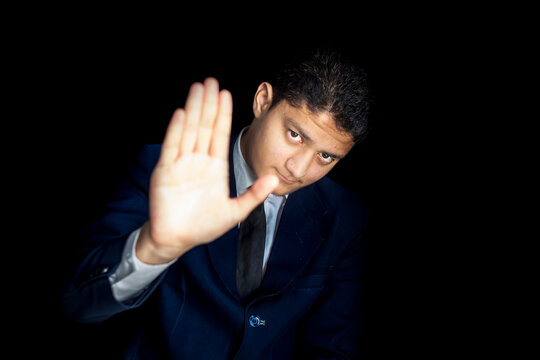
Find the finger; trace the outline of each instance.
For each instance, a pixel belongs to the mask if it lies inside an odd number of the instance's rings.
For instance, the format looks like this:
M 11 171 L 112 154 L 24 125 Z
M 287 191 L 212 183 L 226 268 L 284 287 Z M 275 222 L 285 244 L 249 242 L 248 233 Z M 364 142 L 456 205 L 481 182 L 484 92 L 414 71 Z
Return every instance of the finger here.
M 180 145 L 182 137 L 182 131 L 184 127 L 185 113 L 184 109 L 177 109 L 174 113 L 168 126 L 163 143 L 160 157 L 160 161 L 165 164 L 168 164 L 172 162 L 178 157 L 179 153 Z
M 204 94 L 203 98 L 202 111 L 195 148 L 195 152 L 208 153 L 213 127 L 216 120 L 216 116 L 218 112 L 218 106 L 219 86 L 218 81 L 214 78 L 206 78 L 204 85 Z
M 274 174 L 268 174 L 257 179 L 251 187 L 244 193 L 237 198 L 233 199 L 236 203 L 236 217 L 235 222 L 243 221 L 255 207 L 264 201 L 272 191 L 276 188 L 279 183 L 279 179 Z
M 219 102 L 218 111 L 210 146 L 210 155 L 217 158 L 228 159 L 229 153 L 229 145 L 231 128 L 232 118 L 232 97 L 229 91 L 223 89 L 219 94 Z
M 197 137 L 203 97 L 204 88 L 201 83 L 194 83 L 191 87 L 186 101 L 185 110 L 185 121 L 182 138 L 180 146 L 180 154 L 192 153 Z

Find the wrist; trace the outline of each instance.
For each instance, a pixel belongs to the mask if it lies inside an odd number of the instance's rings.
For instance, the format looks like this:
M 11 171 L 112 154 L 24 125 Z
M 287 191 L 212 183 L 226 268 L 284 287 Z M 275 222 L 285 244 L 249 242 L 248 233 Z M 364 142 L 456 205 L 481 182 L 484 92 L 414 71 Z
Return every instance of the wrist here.
M 141 262 L 152 265 L 165 264 L 175 260 L 189 250 L 188 248 L 164 246 L 155 241 L 151 234 L 151 226 L 148 220 L 141 228 L 135 248 L 135 255 Z

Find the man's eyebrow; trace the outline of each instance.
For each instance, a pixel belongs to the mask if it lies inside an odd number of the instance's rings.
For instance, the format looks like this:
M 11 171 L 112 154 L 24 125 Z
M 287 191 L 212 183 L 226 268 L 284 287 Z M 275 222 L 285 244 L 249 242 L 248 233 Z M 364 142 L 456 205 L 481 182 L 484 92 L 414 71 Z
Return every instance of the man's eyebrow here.
M 291 124 L 295 129 L 295 131 L 299 133 L 304 139 L 313 144 L 313 140 L 308 136 L 303 128 L 293 119 L 288 116 L 285 115 L 285 120 Z M 344 158 L 344 155 L 342 155 L 331 153 L 326 151 L 322 151 L 331 157 L 339 160 Z
M 344 155 L 334 154 L 335 153 L 323 152 L 326 154 L 333 158 L 334 158 L 339 160 L 344 158 Z
M 285 116 L 285 120 L 293 125 L 294 128 L 295 126 L 295 130 L 305 139 L 309 142 L 312 143 L 313 141 L 306 133 L 304 129 L 293 119 L 288 116 Z

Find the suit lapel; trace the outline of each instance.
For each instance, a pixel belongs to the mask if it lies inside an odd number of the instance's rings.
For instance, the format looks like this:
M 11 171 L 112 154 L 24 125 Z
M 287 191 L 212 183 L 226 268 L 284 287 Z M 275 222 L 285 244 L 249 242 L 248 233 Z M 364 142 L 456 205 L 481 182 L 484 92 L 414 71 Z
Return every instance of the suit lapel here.
M 281 217 L 277 233 L 269 259 L 266 273 L 261 286 L 260 296 L 269 295 L 281 291 L 293 280 L 312 258 L 326 236 L 325 218 L 327 211 L 317 192 L 314 184 L 307 187 L 289 195 Z

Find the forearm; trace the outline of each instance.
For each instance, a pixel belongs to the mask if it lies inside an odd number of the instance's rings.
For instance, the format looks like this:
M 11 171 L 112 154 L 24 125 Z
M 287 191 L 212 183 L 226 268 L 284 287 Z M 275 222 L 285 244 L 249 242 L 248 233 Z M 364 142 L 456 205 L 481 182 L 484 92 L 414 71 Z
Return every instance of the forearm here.
M 75 321 L 88 322 L 96 322 L 101 321 L 117 313 L 138 306 L 146 298 L 139 293 L 136 301 L 130 303 L 130 306 L 118 301 L 113 294 L 110 277 L 120 269 L 126 244 L 135 229 L 139 229 L 148 219 L 148 203 L 147 192 L 150 175 L 159 155 L 159 148 L 154 146 L 145 146 L 136 162 L 126 167 L 127 173 L 116 195 L 106 206 L 106 214 L 100 219 L 84 229 L 79 235 L 80 245 L 74 255 L 76 259 L 76 267 L 71 271 L 67 272 L 62 295 L 62 306 L 67 317 Z M 154 281 L 144 293 L 149 293 L 160 281 Z M 116 279 L 121 280 L 128 272 Z
M 79 267 L 74 277 L 68 281 L 64 287 L 62 299 L 64 313 L 70 319 L 77 322 L 100 322 L 120 312 L 140 306 L 159 284 L 164 272 L 172 263 L 155 266 L 142 263 L 136 258 L 134 250 L 139 230 L 135 230 L 126 238 L 114 240 L 100 246 L 88 254 Z
M 130 308 L 119 302 L 115 299 L 112 293 L 109 278 L 115 271 L 126 241 L 127 235 L 126 237 L 117 239 L 108 242 L 95 248 L 90 252 L 84 258 L 73 275 L 65 282 L 62 295 L 62 306 L 65 316 L 70 319 L 77 322 L 100 322 L 110 317 L 115 314 Z

